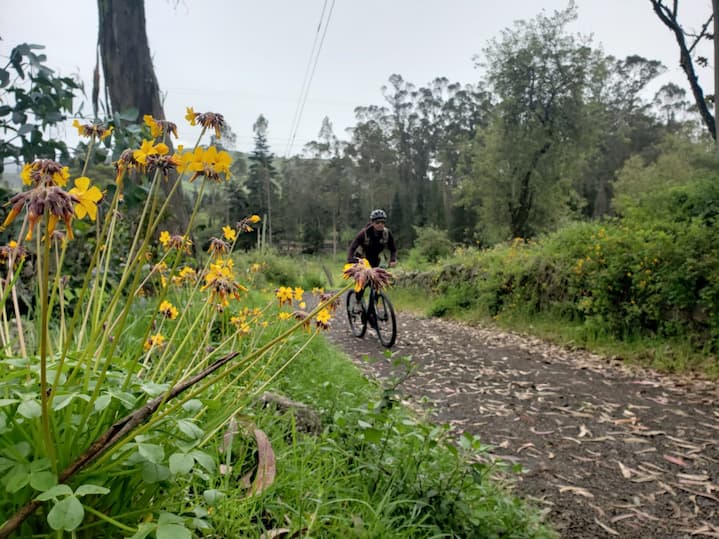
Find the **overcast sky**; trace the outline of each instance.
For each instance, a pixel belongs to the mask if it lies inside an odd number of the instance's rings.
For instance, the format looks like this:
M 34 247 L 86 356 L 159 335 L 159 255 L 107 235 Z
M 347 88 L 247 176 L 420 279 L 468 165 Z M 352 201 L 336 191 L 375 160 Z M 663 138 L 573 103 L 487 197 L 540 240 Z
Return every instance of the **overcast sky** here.
M 383 103 L 381 89 L 393 72 L 420 87 L 441 76 L 460 83 L 477 83 L 481 75 L 471 59 L 517 19 L 530 19 L 543 10 L 549 13 L 566 7 L 569 0 L 178 0 L 146 0 L 147 32 L 160 86 L 166 94 L 165 111 L 168 119 L 176 122 L 189 141 L 193 135 L 183 118 L 186 106 L 193 106 L 197 112 L 221 112 L 238 137 L 238 150 L 250 150 L 253 145 L 252 125 L 261 113 L 268 119 L 271 149 L 279 156 L 287 154 L 313 44 L 325 34 L 291 151 L 298 154 L 305 143 L 317 138 L 323 117 L 328 116 L 339 139 L 348 139 L 344 130 L 355 123 L 354 107 Z M 0 55 L 6 58 L 14 45 L 25 42 L 45 45 L 49 65 L 63 75 L 77 74 L 89 82 L 95 59 L 97 36 L 97 0 L 0 0 L 3 14 L 0 23 Z M 593 36 L 593 42 L 607 53 L 622 58 L 632 53 L 660 60 L 669 68 L 660 83 L 672 80 L 689 89 L 678 65 L 678 50 L 672 34 L 659 22 L 648 0 L 577 0 L 578 19 L 569 30 Z M 711 12 L 711 0 L 680 0 L 681 18 L 687 26 L 697 29 Z M 710 74 L 703 71 L 701 81 L 707 93 L 714 92 Z M 324 6 L 324 24 L 317 32 Z

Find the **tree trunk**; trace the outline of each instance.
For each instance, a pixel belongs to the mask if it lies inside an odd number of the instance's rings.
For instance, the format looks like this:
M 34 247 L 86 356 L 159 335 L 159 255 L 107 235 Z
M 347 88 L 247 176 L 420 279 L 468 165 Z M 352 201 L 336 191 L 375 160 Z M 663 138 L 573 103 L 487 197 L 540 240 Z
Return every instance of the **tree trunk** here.
M 714 30 L 713 34 L 714 54 L 714 114 L 715 122 L 719 117 L 719 0 L 713 0 L 712 4 L 713 10 L 713 18 Z M 719 137 L 715 137 L 715 145 L 717 156 L 719 156 Z
M 140 122 L 145 114 L 150 114 L 156 119 L 165 120 L 164 110 L 160 97 L 160 90 L 152 62 L 146 31 L 144 0 L 97 0 L 99 19 L 99 32 L 98 39 L 105 83 L 113 113 L 125 112 L 131 109 L 137 109 L 136 121 Z M 189 217 L 182 190 L 179 185 L 169 206 L 173 211 L 164 221 L 179 233 L 185 231 Z M 178 177 L 174 175 L 166 182 L 161 182 L 166 193 L 170 191 Z M 169 138 L 165 142 L 172 150 L 172 142 Z

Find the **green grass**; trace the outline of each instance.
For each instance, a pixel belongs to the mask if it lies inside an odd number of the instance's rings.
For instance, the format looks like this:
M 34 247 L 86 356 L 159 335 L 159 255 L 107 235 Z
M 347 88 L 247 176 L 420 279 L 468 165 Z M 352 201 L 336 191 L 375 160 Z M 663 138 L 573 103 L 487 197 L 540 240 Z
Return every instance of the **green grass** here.
M 481 465 L 475 457 L 486 456 L 488 449 L 475 438 L 454 439 L 446 428 L 423 423 L 398 404 L 392 393 L 368 381 L 346 358 L 320 338 L 314 341 L 277 382 L 273 390 L 314 408 L 322 418 L 323 430 L 317 436 L 300 432 L 291 413 L 283 414 L 259 407 L 248 411 L 247 418 L 264 430 L 270 439 L 277 459 L 277 475 L 272 487 L 249 499 L 241 489 L 214 507 L 212 522 L 219 537 L 257 537 L 270 530 L 287 529 L 290 536 L 391 538 L 434 537 L 553 537 L 553 533 L 540 524 L 537 512 L 526 506 L 488 477 L 502 466 L 483 458 Z M 253 454 L 254 443 L 247 437 L 236 450 L 239 454 Z

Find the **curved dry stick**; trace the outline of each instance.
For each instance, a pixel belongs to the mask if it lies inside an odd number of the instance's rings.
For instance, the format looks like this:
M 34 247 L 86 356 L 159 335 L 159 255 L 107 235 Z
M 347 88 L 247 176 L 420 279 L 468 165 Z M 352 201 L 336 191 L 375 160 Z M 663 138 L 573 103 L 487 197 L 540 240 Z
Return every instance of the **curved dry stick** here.
M 59 483 L 63 483 L 103 452 L 108 449 L 136 427 L 149 419 L 156 412 L 160 405 L 173 399 L 236 357 L 240 352 L 231 352 L 216 361 L 195 376 L 177 384 L 166 394 L 157 397 L 113 424 L 81 455 L 59 475 Z M 5 539 L 17 529 L 43 502 L 32 500 L 20 509 L 4 523 L 0 531 L 0 539 Z

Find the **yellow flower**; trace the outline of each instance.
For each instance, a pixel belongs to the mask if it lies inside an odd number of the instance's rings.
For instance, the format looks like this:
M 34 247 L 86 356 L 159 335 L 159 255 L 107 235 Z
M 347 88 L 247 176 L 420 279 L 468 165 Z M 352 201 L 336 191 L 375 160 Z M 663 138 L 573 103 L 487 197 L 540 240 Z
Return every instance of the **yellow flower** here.
M 99 124 L 81 124 L 76 118 L 72 124 L 78 131 L 79 136 L 93 138 L 98 138 L 99 140 L 103 140 L 109 136 L 110 136 L 113 131 L 113 127 L 106 128 Z
M 32 181 L 31 173 L 33 169 L 33 165 L 29 163 L 24 165 L 21 174 L 22 181 L 24 185 L 31 185 Z
M 316 325 L 321 328 L 325 329 L 329 328 L 329 323 L 331 319 L 331 314 L 328 308 L 324 308 L 316 315 Z
M 284 312 L 284 311 L 279 313 L 278 318 L 281 320 L 287 320 L 292 317 L 292 314 L 288 312 Z
M 292 288 L 286 287 L 279 287 L 276 292 L 276 296 L 279 300 L 281 306 L 286 303 L 290 306 L 292 304 L 293 292 Z
M 235 241 L 237 236 L 236 237 L 236 232 L 232 227 L 228 226 L 223 226 L 222 231 L 223 229 L 223 235 L 226 240 L 231 241 Z
M 173 306 L 170 302 L 165 300 L 160 305 L 158 311 L 160 313 L 167 318 L 174 320 L 178 316 L 178 312 L 177 308 Z
M 168 247 L 171 237 L 170 233 L 166 230 L 163 230 L 160 234 L 159 239 L 160 243 L 166 248 Z
M 165 344 L 166 339 L 163 335 L 158 333 L 149 337 L 144 344 L 144 350 L 149 351 L 155 348 L 162 348 Z
M 259 222 L 261 219 L 258 214 L 253 214 L 253 215 L 249 217 L 248 221 L 251 223 L 255 224 Z
M 295 287 L 293 293 L 294 291 L 294 299 L 298 301 L 301 301 L 303 297 L 304 291 L 301 287 Z
M 199 147 L 195 150 L 190 168 L 194 172 L 189 181 L 192 182 L 199 176 L 203 176 L 210 180 L 221 181 L 223 175 L 225 180 L 229 179 L 230 175 L 231 157 L 227 151 L 217 151 L 216 147 L 212 146 L 205 150 Z
M 163 133 L 161 128 L 152 116 L 152 115 L 147 114 L 143 116 L 144 123 L 150 128 L 151 135 L 154 139 L 158 137 Z
M 194 111 L 193 107 L 186 107 L 186 112 L 185 119 L 191 124 L 189 125 L 195 126 L 196 124 L 196 118 L 198 114 Z
M 95 186 L 90 186 L 90 179 L 83 176 L 76 179 L 73 188 L 69 190 L 69 194 L 78 199 L 78 203 L 75 206 L 74 211 L 78 219 L 83 219 L 87 214 L 93 222 L 97 216 L 97 204 L 103 197 L 102 191 Z

